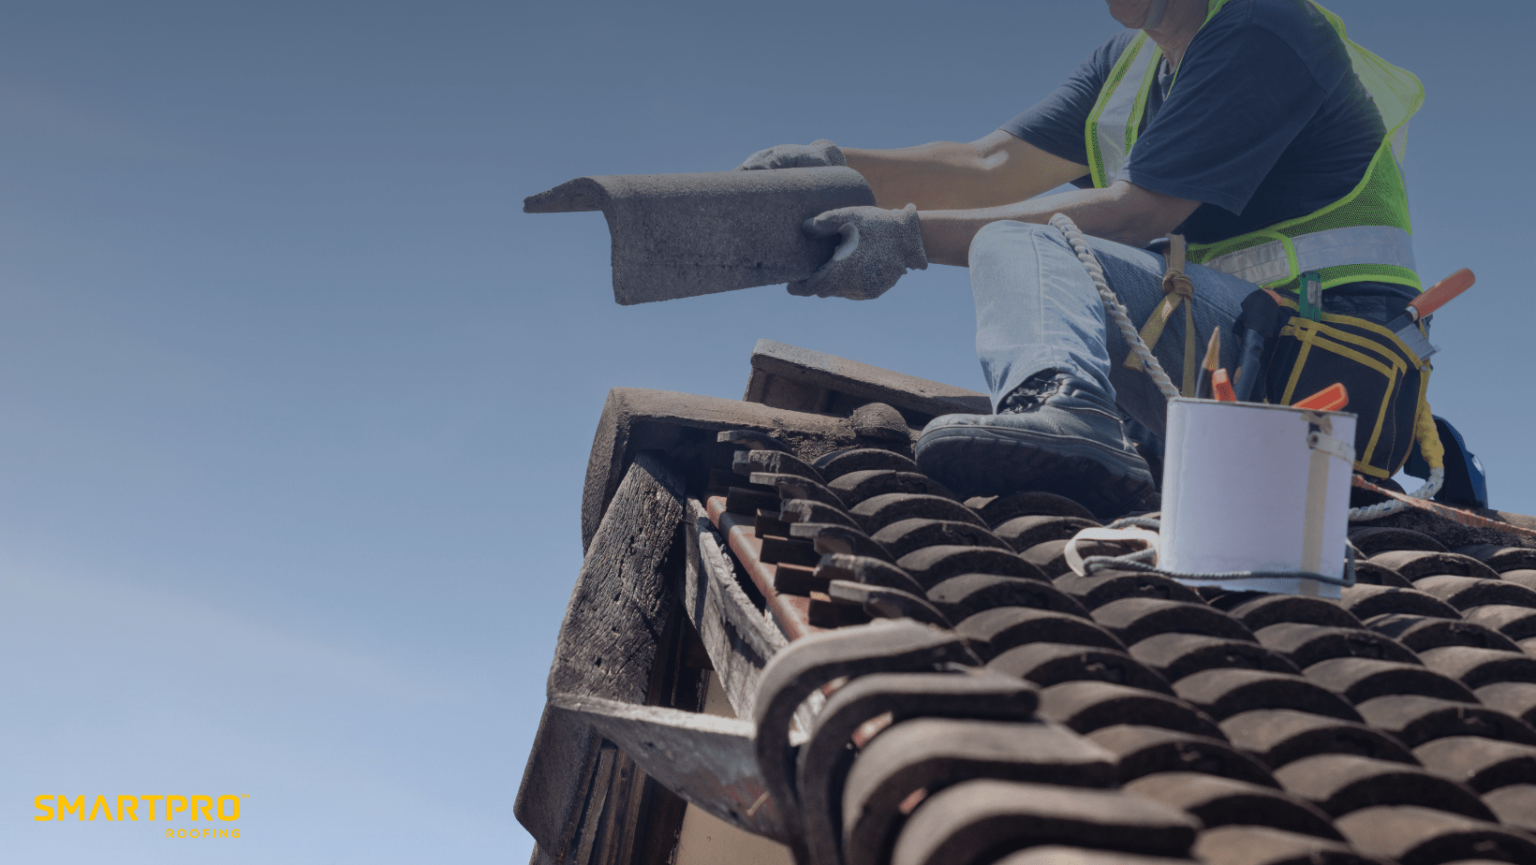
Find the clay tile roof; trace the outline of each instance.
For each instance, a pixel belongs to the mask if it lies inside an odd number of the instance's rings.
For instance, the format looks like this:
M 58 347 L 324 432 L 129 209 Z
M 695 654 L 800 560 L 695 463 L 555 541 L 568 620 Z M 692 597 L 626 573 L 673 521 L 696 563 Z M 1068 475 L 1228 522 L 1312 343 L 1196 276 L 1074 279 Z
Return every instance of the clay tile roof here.
M 1000 675 L 1031 693 L 1032 713 L 992 718 L 946 710 L 938 697 L 884 698 L 891 714 L 857 735 L 847 718 L 828 733 L 815 723 L 815 698 L 778 731 L 756 730 L 760 750 L 786 735 L 810 738 L 802 753 L 837 754 L 836 763 L 803 767 L 817 791 L 815 815 L 795 817 L 794 771 L 781 778 L 790 827 L 781 841 L 856 865 L 1205 862 L 1214 865 L 1279 862 L 1439 863 L 1463 860 L 1536 861 L 1536 542 L 1414 514 L 1351 528 L 1363 579 L 1336 600 L 1193 589 L 1159 576 L 1129 572 L 1071 574 L 1060 555 L 1067 538 L 1097 522 L 1075 502 L 1039 493 L 962 502 L 914 465 L 910 449 L 923 423 L 940 412 L 986 410 L 983 396 L 767 341 L 753 355 L 745 402 L 616 391 L 599 431 L 582 515 L 589 544 L 626 468 L 642 450 L 667 454 L 697 508 L 691 544 L 733 560 L 725 571 L 759 621 L 793 653 L 801 642 L 832 630 L 857 641 L 887 617 L 914 616 L 951 637 L 966 662 L 896 663 L 905 677 Z M 862 701 L 879 697 L 878 658 L 795 685 L 810 694 L 835 694 L 855 675 Z M 855 408 L 887 404 L 911 426 L 901 440 L 855 424 Z M 713 657 L 714 675 L 756 685 L 759 711 L 771 689 L 758 656 L 734 672 Z M 798 753 L 784 737 L 786 767 Z

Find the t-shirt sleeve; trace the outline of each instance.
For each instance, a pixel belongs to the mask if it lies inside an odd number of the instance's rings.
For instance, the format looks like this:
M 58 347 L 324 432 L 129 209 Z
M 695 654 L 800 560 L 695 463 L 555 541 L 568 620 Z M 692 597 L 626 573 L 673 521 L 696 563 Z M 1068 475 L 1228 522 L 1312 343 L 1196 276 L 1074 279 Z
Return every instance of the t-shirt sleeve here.
M 1122 168 L 1121 178 L 1159 193 L 1212 204 L 1239 215 L 1265 177 L 1325 100 L 1328 90 L 1313 76 L 1317 70 L 1301 58 L 1291 44 L 1266 28 L 1238 19 L 1224 25 L 1217 19 L 1195 38 L 1166 102 L 1141 134 Z
M 1096 101 L 1103 82 L 1134 34 L 1119 34 L 1101 46 L 1059 87 L 1047 97 L 1003 125 L 1001 129 L 1055 156 L 1086 166 L 1088 158 L 1085 141 L 1085 127 L 1087 119 Z

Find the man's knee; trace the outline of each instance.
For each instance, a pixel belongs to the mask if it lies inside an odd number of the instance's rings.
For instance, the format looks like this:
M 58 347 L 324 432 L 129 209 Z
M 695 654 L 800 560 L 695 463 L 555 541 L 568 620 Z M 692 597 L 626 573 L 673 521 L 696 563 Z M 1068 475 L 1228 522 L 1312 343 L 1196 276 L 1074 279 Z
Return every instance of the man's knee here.
M 974 236 L 968 252 L 969 261 L 973 267 L 979 262 L 996 255 L 1013 255 L 1022 250 L 1034 250 L 1039 248 L 1039 240 L 1066 248 L 1065 240 L 1059 231 L 1050 226 L 1009 220 L 1003 220 L 986 224 Z

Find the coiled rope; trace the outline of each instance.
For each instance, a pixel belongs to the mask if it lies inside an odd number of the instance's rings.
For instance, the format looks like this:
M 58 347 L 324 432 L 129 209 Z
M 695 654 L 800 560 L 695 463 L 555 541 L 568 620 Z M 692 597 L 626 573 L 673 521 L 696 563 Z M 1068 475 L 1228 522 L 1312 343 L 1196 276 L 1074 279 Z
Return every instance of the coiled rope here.
M 1087 272 L 1100 296 L 1109 317 L 1116 325 L 1129 348 L 1142 363 L 1145 370 L 1165 399 L 1171 399 L 1180 395 L 1161 365 L 1141 338 L 1126 309 L 1109 286 L 1103 270 L 1086 237 L 1068 216 L 1057 212 L 1048 223 L 1062 233 Z M 1378 519 L 1406 510 L 1411 506 L 1402 500 L 1389 499 L 1375 505 L 1349 509 L 1350 521 L 1366 521 Z M 1431 469 L 1429 480 L 1421 489 L 1410 495 L 1418 499 L 1431 499 L 1444 485 L 1444 469 L 1438 466 Z M 1422 412 L 1423 417 L 1429 418 L 1428 412 Z
M 1346 542 L 1345 566 L 1343 575 L 1339 577 L 1301 571 L 1243 571 L 1204 573 L 1181 573 L 1159 568 L 1154 565 L 1157 550 L 1147 549 L 1121 556 L 1089 556 L 1082 559 L 1082 568 L 1087 577 L 1104 570 L 1125 570 L 1157 575 L 1183 581 L 1204 582 L 1224 582 L 1260 579 L 1300 579 L 1344 587 L 1356 585 L 1355 548 Z M 1135 527 L 1157 532 L 1160 528 L 1160 521 L 1154 518 L 1134 517 L 1114 521 L 1104 528 L 1115 530 Z

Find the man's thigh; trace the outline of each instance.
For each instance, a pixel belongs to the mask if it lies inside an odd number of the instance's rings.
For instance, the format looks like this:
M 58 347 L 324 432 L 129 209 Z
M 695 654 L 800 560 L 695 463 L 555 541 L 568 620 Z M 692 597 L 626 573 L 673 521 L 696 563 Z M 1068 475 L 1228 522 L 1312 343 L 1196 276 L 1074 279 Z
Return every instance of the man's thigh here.
M 1165 297 L 1161 281 L 1167 265 L 1163 255 L 1109 241 L 1089 238 L 1111 288 L 1127 309 L 1132 323 L 1139 332 Z M 1221 364 L 1232 371 L 1241 346 L 1234 325 L 1241 311 L 1241 303 L 1257 286 L 1247 282 L 1198 265 L 1186 265 L 1185 270 L 1194 287 L 1194 310 L 1197 356 L 1202 359 L 1213 328 L 1221 327 Z M 1130 348 L 1112 321 L 1107 328 L 1107 345 L 1112 367 L 1111 378 L 1121 408 L 1161 436 L 1166 423 L 1166 401 L 1145 372 L 1124 367 Z M 1181 307 L 1170 314 L 1154 353 L 1177 388 L 1182 384 L 1186 335 L 1185 312 Z

